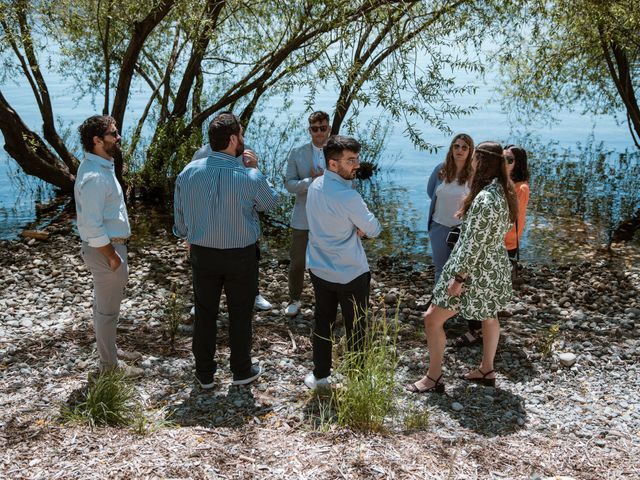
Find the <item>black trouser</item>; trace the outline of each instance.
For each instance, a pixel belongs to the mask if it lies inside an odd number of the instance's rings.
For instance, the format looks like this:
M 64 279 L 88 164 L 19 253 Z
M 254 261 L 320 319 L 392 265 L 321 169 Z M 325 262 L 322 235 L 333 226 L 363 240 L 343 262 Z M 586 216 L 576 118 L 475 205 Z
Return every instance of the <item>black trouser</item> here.
M 193 285 L 195 300 L 195 316 L 192 346 L 197 372 L 207 376 L 216 370 L 215 354 L 216 350 L 217 322 L 221 294 L 223 287 L 226 294 L 229 318 L 230 368 L 234 376 L 241 377 L 249 373 L 251 366 L 252 320 L 253 308 L 257 283 L 257 264 L 255 243 L 247 247 L 235 249 L 215 249 L 192 245 L 190 256 L 193 273 Z
M 313 339 L 313 350 L 314 374 L 317 379 L 328 377 L 331 372 L 332 330 L 336 319 L 338 303 L 340 304 L 349 348 L 356 350 L 360 348 L 364 335 L 364 313 L 368 305 L 370 277 L 369 271 L 363 274 L 346 284 L 333 283 L 322 279 L 310 272 L 311 279 L 314 289 L 315 303 Z M 355 316 L 354 307 L 357 311 L 359 321 L 354 322 Z
M 255 242 L 256 258 L 256 267 L 255 271 L 256 279 L 256 283 L 255 296 L 257 297 L 259 294 L 259 262 L 261 259 L 261 252 L 259 244 L 259 242 Z

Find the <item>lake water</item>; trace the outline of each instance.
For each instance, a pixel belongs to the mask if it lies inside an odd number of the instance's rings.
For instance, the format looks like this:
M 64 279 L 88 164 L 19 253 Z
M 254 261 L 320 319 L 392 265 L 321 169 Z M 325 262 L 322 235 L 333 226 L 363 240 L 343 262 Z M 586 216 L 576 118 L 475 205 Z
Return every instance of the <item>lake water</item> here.
M 638 174 L 638 157 L 625 125 L 617 125 L 612 117 L 605 116 L 593 117 L 561 111 L 553 112 L 559 122 L 552 125 L 532 124 L 523 125 L 502 111 L 492 86 L 478 79 L 461 77 L 461 81 L 475 83 L 478 87 L 477 94 L 459 99 L 456 103 L 462 106 L 477 105 L 477 110 L 469 116 L 449 121 L 452 131 L 469 133 L 475 141 L 496 140 L 505 143 L 522 143 L 530 152 L 532 168 L 532 194 L 522 246 L 524 258 L 543 261 L 565 257 L 574 253 L 577 245 L 594 247 L 607 240 L 607 232 L 621 218 L 640 207 L 637 185 L 620 190 L 619 185 L 627 177 Z M 428 142 L 443 147 L 436 153 L 427 153 L 415 150 L 403 133 L 404 126 L 396 123 L 389 132 L 382 161 L 383 170 L 373 185 L 364 187 L 374 197 L 378 215 L 383 216 L 391 231 L 380 250 L 404 249 L 420 257 L 428 254 L 426 219 L 429 204 L 426 194 L 427 179 L 434 167 L 443 160 L 451 137 L 427 126 L 422 130 Z M 33 178 L 18 173 L 19 167 L 2 150 L 0 157 L 0 238 L 14 238 L 36 219 L 36 204 L 47 202 L 54 194 L 53 189 Z M 47 73 L 56 116 L 60 119 L 61 131 L 77 139 L 76 129 L 83 119 L 100 110 L 90 99 L 73 100 L 73 87 L 55 74 Z M 23 86 L 7 84 L 2 86 L 3 94 L 31 128 L 38 131 L 40 120 L 31 91 Z M 284 115 L 278 116 L 280 101 L 275 97 L 265 107 L 262 113 L 284 123 L 293 117 L 303 138 L 307 115 L 302 101 Z M 133 127 L 145 104 L 147 94 L 133 91 L 123 130 L 125 134 Z M 621 179 L 596 185 L 596 189 L 584 188 L 595 174 L 586 164 L 595 165 L 602 157 L 611 170 L 603 177 L 620 175 Z M 385 112 L 368 107 L 361 114 L 359 123 L 362 131 L 366 131 L 367 122 L 385 118 Z M 331 112 L 335 98 L 331 92 L 325 92 L 318 97 L 314 108 Z M 246 135 L 252 145 L 266 145 L 262 138 L 253 138 L 250 125 Z M 270 161 L 285 162 L 286 150 L 278 153 Z M 609 206 L 602 212 L 598 204 L 593 205 L 594 198 Z M 488 83 L 495 83 L 495 78 L 490 74 Z M 257 152 L 265 157 L 269 158 L 269 152 Z M 622 157 L 625 161 L 617 164 Z

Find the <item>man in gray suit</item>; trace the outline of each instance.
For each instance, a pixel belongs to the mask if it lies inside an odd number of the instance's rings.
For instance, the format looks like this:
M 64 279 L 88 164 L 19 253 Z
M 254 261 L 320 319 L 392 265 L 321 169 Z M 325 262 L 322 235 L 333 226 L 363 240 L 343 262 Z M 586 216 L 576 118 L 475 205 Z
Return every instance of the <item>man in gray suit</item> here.
M 285 188 L 296 197 L 291 219 L 292 235 L 292 240 L 290 248 L 290 263 L 288 279 L 290 302 L 285 311 L 286 315 L 292 317 L 298 315 L 301 305 L 301 295 L 303 288 L 305 261 L 309 229 L 306 212 L 307 191 L 314 179 L 322 175 L 326 165 L 323 149 L 330 134 L 329 115 L 322 111 L 315 111 L 309 117 L 309 131 L 311 138 L 311 142 L 292 149 L 288 155 L 285 182 Z

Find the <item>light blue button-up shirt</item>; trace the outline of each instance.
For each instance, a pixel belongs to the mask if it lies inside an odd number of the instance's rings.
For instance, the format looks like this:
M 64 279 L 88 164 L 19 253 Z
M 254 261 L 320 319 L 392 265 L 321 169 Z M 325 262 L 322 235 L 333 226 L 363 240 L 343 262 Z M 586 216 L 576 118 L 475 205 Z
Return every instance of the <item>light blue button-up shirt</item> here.
M 209 157 L 192 161 L 185 167 L 176 180 L 174 199 L 174 234 L 192 244 L 210 248 L 226 249 L 243 248 L 256 242 L 260 235 L 260 224 L 257 212 L 270 210 L 277 205 L 278 194 L 271 188 L 263 174 L 255 168 L 246 168 L 239 159 L 220 152 L 213 152 Z
M 369 271 L 368 261 L 360 238 L 357 234 L 358 227 L 369 237 L 377 237 L 382 229 L 380 223 L 369 210 L 359 193 L 353 189 L 351 180 L 347 180 L 332 171 L 325 170 L 324 175 L 315 179 L 309 188 L 307 196 L 306 210 L 309 223 L 309 238 L 306 256 L 307 267 L 316 276 L 330 282 L 344 284 Z
M 81 239 L 89 244 L 89 246 L 98 248 L 109 244 L 111 238 L 127 238 L 131 235 L 131 231 L 126 206 L 122 189 L 115 175 L 114 162 L 92 153 L 85 152 L 85 159 L 81 162 L 76 177 L 74 188 L 77 216 L 77 226 Z

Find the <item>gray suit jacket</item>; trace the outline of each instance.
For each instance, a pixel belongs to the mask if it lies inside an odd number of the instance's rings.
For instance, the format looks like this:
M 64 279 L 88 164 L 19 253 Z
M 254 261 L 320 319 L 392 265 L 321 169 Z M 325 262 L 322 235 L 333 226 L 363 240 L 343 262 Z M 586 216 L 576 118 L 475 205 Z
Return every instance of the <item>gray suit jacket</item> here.
M 296 196 L 295 203 L 291 218 L 291 227 L 296 229 L 305 230 L 309 229 L 306 212 L 306 202 L 308 189 L 312 182 L 311 173 L 311 169 L 313 165 L 313 151 L 311 142 L 301 146 L 293 148 L 289 153 L 285 178 L 285 189 Z

